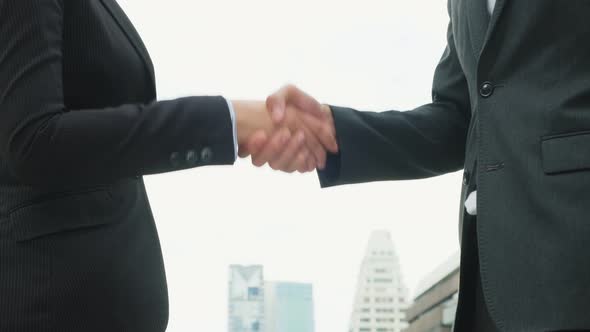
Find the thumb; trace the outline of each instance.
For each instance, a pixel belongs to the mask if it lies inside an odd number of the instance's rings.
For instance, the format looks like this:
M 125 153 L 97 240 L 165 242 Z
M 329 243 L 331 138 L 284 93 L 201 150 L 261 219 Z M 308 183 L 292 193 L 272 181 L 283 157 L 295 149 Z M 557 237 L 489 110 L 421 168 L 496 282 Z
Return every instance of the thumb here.
M 271 117 L 274 123 L 278 124 L 284 119 L 286 110 L 287 99 L 285 94 L 280 91 L 272 95 L 267 98 L 266 103 L 267 108 L 271 113 Z
M 285 115 L 285 106 L 283 105 L 279 106 L 276 106 L 271 109 L 272 117 L 274 122 L 278 124 L 279 123 L 284 119 Z
M 314 98 L 297 87 L 291 84 L 285 86 L 271 96 L 267 98 L 267 107 L 273 114 L 273 118 L 276 124 L 277 123 L 282 120 L 285 116 L 287 105 L 294 106 L 300 110 L 320 119 L 325 119 L 326 115 L 320 103 Z

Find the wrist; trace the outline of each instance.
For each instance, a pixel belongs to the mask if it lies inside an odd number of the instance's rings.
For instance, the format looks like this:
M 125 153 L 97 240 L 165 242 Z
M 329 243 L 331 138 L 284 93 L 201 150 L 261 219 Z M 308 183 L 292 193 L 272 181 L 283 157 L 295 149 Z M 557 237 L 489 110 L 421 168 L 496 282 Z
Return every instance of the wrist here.
M 329 119 L 332 124 L 333 124 L 334 120 L 333 119 L 333 114 L 331 109 L 329 105 L 323 104 L 321 105 L 322 113 L 327 117 L 325 118 Z
M 332 110 L 330 106 L 325 104 L 322 104 L 321 106 L 323 113 L 325 116 L 328 124 L 329 124 L 331 132 L 335 135 L 336 133 L 335 123 L 333 114 Z
M 236 119 L 237 134 L 238 144 L 244 144 L 253 133 L 260 130 L 270 131 L 272 128 L 272 121 L 264 103 L 256 101 L 232 101 Z
M 326 129 L 332 136 L 330 144 L 326 146 L 327 150 L 334 154 L 338 154 L 339 150 L 337 139 L 336 127 L 333 113 L 332 108 L 328 105 L 322 104 L 321 109 L 325 119 L 324 120 L 326 124 Z

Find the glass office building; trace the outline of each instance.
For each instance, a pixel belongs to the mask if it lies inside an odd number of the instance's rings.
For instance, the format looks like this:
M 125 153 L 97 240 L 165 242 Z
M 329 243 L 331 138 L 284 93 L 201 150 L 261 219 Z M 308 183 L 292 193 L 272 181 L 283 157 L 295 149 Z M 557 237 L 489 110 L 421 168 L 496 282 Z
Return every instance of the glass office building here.
M 301 283 L 275 282 L 266 282 L 265 287 L 265 332 L 315 332 L 313 292 L 312 285 Z
M 231 265 L 229 273 L 229 323 L 228 321 L 229 332 L 264 332 L 264 288 L 263 267 L 258 265 L 250 266 Z

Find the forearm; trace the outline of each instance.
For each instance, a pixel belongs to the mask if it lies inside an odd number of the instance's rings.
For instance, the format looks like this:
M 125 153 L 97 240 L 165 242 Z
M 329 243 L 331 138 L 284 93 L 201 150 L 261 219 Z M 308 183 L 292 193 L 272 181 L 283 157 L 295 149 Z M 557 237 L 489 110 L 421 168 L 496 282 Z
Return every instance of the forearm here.
M 72 107 L 73 102 L 67 96 L 78 89 L 68 90 L 64 77 L 70 67 L 64 66 L 64 29 L 65 15 L 62 0 L 24 0 L 7 2 L 0 12 L 0 54 L 3 54 L 0 69 L 0 132 L 0 158 L 19 182 L 37 185 L 106 182 L 120 178 L 173 171 L 202 165 L 231 164 L 235 160 L 231 119 L 226 101 L 220 97 L 192 97 L 160 102 L 150 102 L 152 93 L 140 90 L 143 82 L 138 82 L 138 89 L 128 94 L 113 94 L 118 87 L 110 87 L 104 91 L 87 91 L 101 102 L 88 100 L 84 109 Z M 95 78 L 90 74 L 89 83 Z
M 439 103 L 432 103 L 407 112 L 392 111 L 379 113 L 373 112 L 360 112 L 349 108 L 332 107 L 338 142 L 340 149 L 339 154 L 330 156 L 325 170 L 319 173 L 322 186 L 329 186 L 376 181 L 417 179 L 435 176 L 458 170 L 463 166 L 466 137 L 469 122 L 462 111 L 451 104 Z
M 24 183 L 43 184 L 74 182 L 78 183 L 111 181 L 118 178 L 167 172 L 205 165 L 230 164 L 234 162 L 231 121 L 225 101 L 220 97 L 191 97 L 145 105 L 131 104 L 111 108 L 91 110 L 60 110 L 37 112 L 35 117 L 23 120 L 10 136 L 4 139 L 5 145 L 4 156 L 15 176 Z

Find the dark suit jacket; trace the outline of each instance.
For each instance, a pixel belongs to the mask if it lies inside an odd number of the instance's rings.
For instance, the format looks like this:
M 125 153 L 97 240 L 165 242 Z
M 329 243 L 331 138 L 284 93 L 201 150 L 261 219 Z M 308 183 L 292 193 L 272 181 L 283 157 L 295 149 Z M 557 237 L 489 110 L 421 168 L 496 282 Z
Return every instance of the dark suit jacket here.
M 154 71 L 149 56 L 137 33 L 115 0 L 0 0 L 0 332 L 165 331 L 168 315 L 166 281 L 159 242 L 142 176 L 206 165 L 234 163 L 234 152 L 231 122 L 225 99 L 219 97 L 193 97 L 156 103 Z
M 333 109 L 341 153 L 332 157 L 325 172 L 320 173 L 322 186 L 329 186 L 374 181 L 426 178 L 465 169 L 461 209 L 461 216 L 467 187 L 478 187 L 478 238 L 483 289 L 490 314 L 501 331 L 540 331 L 590 329 L 590 120 L 590 23 L 590 0 L 553 1 L 498 0 L 488 28 L 489 17 L 485 8 L 485 0 L 449 0 L 448 45 L 436 70 L 432 92 L 432 102 L 407 112 L 372 113 L 337 107 Z

